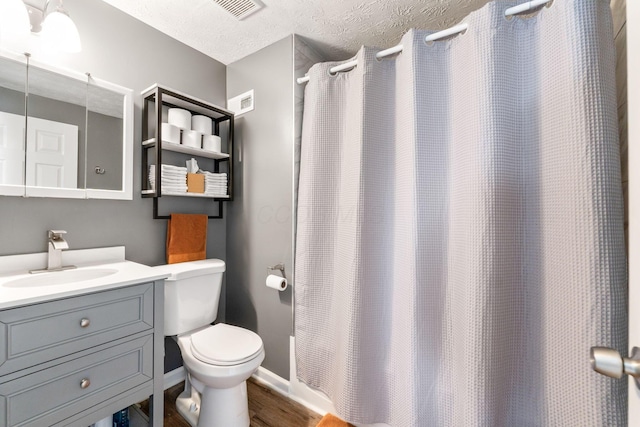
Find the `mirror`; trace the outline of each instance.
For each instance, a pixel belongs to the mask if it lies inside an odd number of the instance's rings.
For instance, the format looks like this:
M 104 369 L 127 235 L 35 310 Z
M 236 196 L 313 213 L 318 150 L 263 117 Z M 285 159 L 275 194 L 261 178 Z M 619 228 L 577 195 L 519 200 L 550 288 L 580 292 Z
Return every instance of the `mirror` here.
M 10 180 L 0 175 L 0 194 L 46 197 L 132 199 L 133 111 L 132 91 L 95 78 L 91 76 L 57 68 L 28 59 L 23 66 L 27 69 L 26 121 L 24 117 L 24 97 L 22 101 L 22 125 L 23 175 L 17 184 L 17 175 Z M 3 54 L 0 58 L 0 86 L 19 87 L 15 60 Z M 13 88 L 11 102 L 0 103 L 0 115 L 10 113 L 13 126 L 18 127 L 20 92 Z M 19 194 L 4 189 L 23 185 L 24 191 Z
M 6 195 L 24 196 L 25 172 L 24 130 L 25 126 L 25 93 L 27 74 L 27 66 L 25 58 L 20 56 L 0 60 L 0 193 Z
M 88 189 L 99 190 L 119 190 L 123 184 L 124 145 L 122 144 L 125 127 L 124 112 L 121 106 L 125 103 L 125 98 L 122 93 L 116 92 L 98 84 L 95 79 L 89 76 L 87 92 L 87 141 L 86 164 L 86 185 Z
M 46 196 L 49 189 L 56 189 L 58 193 L 73 197 L 74 193 L 85 188 L 84 171 L 84 160 L 86 125 L 86 101 L 87 83 L 46 69 L 30 65 L 28 71 L 28 81 L 26 133 L 26 195 L 31 196 Z

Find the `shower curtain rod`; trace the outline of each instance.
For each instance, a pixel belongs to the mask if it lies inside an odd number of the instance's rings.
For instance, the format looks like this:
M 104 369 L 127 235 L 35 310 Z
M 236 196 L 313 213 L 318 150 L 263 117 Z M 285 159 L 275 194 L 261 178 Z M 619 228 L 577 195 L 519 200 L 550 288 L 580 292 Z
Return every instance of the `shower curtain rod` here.
M 534 0 L 509 8 L 505 12 L 505 17 L 509 17 L 526 12 L 549 3 L 554 0 Z M 448 37 L 464 32 L 468 29 L 468 24 L 464 23 L 453 27 L 430 35 L 425 38 L 425 42 L 430 43 Z M 337 66 L 330 69 L 328 73 L 335 74 L 342 71 L 353 69 L 357 66 L 357 60 L 353 60 Z M 376 54 L 376 58 L 379 59 L 402 52 L 404 46 L 400 44 L 391 48 L 381 51 Z M 310 81 L 310 76 L 304 76 L 296 80 L 299 85 Z

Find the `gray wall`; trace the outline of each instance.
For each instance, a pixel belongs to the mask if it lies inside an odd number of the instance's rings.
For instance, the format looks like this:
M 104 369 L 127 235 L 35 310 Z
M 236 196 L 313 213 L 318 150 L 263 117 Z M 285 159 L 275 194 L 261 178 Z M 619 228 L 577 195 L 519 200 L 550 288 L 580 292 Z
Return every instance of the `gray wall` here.
M 157 82 L 223 106 L 226 98 L 224 65 L 178 42 L 98 0 L 68 0 L 65 5 L 79 28 L 84 50 L 78 54 L 62 54 L 55 58 L 37 58 L 82 72 L 89 71 L 94 76 L 133 89 L 135 94 L 134 169 L 134 201 L 69 200 L 5 197 L 0 198 L 0 214 L 4 220 L 0 224 L 0 255 L 46 251 L 46 230 L 53 228 L 65 229 L 71 247 L 77 249 L 103 246 L 126 245 L 128 259 L 151 265 L 164 263 L 165 251 L 166 220 L 152 220 L 152 199 L 141 199 L 139 193 L 141 178 L 140 164 L 141 116 L 140 91 Z M 209 227 L 208 256 L 225 258 L 226 220 L 210 220 Z M 168 198 L 161 205 L 164 212 L 168 213 L 178 208 L 177 202 Z M 195 213 L 207 209 L 207 202 L 198 200 L 193 207 Z
M 134 201 L 44 199 L 36 198 L 0 197 L 0 255 L 16 254 L 46 251 L 46 230 L 51 229 L 65 229 L 71 248 L 76 249 L 120 245 L 126 246 L 126 256 L 130 260 L 150 265 L 162 264 L 165 260 L 166 221 L 152 219 L 152 200 L 140 198 L 141 172 L 140 168 L 141 114 L 140 92 L 156 82 L 222 106 L 226 103 L 225 66 L 140 22 L 99 0 L 67 0 L 64 5 L 77 25 L 82 39 L 83 51 L 78 54 L 62 54 L 52 59 L 34 58 L 81 72 L 90 72 L 93 76 L 133 89 L 135 95 L 134 168 Z M 226 220 L 209 220 L 207 256 L 225 259 Z M 163 198 L 161 202 L 162 214 L 177 211 L 203 212 L 209 207 L 213 213 L 214 202 L 206 201 Z M 221 310 L 220 319 L 224 319 L 224 304 L 220 304 Z
M 164 263 L 165 253 L 166 220 L 152 220 L 152 199 L 141 199 L 139 193 L 141 178 L 140 164 L 141 116 L 141 101 L 139 92 L 157 82 L 223 106 L 226 98 L 224 65 L 147 26 L 99 0 L 67 0 L 64 4 L 79 28 L 84 50 L 78 54 L 61 54 L 53 58 L 34 58 L 82 72 L 90 72 L 94 76 L 133 89 L 135 94 L 134 169 L 134 201 L 71 200 L 7 197 L 0 198 L 0 216 L 4 219 L 0 223 L 0 255 L 46 251 L 46 231 L 52 228 L 65 229 L 71 247 L 75 249 L 117 245 L 126 245 L 128 259 L 151 265 Z M 225 258 L 226 220 L 210 220 L 209 227 L 208 256 Z M 167 199 L 162 201 L 161 209 L 167 213 L 183 208 L 182 203 Z M 195 213 L 207 209 L 206 201 L 197 200 L 191 207 Z
M 292 289 L 280 292 L 265 287 L 267 266 L 285 262 L 287 278 L 291 279 L 293 258 L 292 253 L 293 121 L 293 35 L 227 66 L 227 91 L 229 99 L 254 88 L 255 94 L 255 110 L 239 117 L 236 122 L 236 152 L 234 200 L 228 207 L 227 256 L 227 303 L 226 322 L 255 330 L 263 339 L 266 355 L 263 367 L 284 378 L 289 378 L 289 337 L 292 327 Z

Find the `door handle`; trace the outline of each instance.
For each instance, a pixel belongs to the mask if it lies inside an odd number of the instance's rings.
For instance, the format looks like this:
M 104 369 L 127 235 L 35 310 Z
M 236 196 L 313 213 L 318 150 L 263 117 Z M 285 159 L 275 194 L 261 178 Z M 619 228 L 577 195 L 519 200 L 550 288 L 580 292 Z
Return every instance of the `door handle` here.
M 604 347 L 592 347 L 590 353 L 590 360 L 592 369 L 597 372 L 606 376 L 620 379 L 625 373 L 635 378 L 636 384 L 640 388 L 640 348 L 636 347 L 632 349 L 631 357 L 627 358 L 622 357 L 617 350 Z

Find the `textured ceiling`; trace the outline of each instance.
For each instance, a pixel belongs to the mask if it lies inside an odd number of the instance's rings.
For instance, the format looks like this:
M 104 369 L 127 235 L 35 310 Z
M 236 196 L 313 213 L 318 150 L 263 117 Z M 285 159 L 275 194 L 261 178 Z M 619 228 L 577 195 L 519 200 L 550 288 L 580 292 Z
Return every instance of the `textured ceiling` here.
M 293 33 L 297 34 L 312 42 L 319 52 L 328 59 L 345 59 L 354 54 L 362 44 L 385 48 L 394 46 L 408 29 L 413 28 L 440 30 L 455 24 L 471 12 L 486 4 L 489 0 L 262 0 L 266 7 L 240 22 L 211 0 L 103 0 L 139 20 L 225 64 L 234 62 Z

